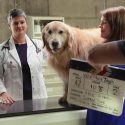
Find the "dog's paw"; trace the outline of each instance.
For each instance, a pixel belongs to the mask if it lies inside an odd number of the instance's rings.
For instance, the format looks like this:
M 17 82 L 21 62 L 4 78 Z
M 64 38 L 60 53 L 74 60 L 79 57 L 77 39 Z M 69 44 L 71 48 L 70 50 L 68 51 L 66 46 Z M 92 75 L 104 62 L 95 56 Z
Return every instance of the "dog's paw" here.
M 67 99 L 67 98 L 63 96 L 64 97 L 59 98 L 59 104 L 68 104 Z

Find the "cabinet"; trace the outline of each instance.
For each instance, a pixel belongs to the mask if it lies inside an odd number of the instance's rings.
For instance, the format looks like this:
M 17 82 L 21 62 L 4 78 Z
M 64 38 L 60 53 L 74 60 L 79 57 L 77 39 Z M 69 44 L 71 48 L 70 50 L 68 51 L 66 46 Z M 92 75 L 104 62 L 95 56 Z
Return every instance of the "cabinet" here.
M 64 22 L 64 17 L 41 17 L 31 16 L 27 16 L 28 29 L 27 34 L 32 38 L 42 39 L 41 38 L 41 32 L 44 26 L 48 23 L 52 21 L 60 21 Z
M 59 77 L 57 73 L 48 65 L 46 58 L 46 52 L 45 50 L 43 51 L 44 53 L 43 68 L 42 66 L 43 72 L 42 71 L 44 78 L 44 79 L 47 89 L 48 97 L 57 96 L 59 96 L 63 94 L 63 87 L 64 85 L 62 81 Z M 28 29 L 28 33 L 27 31 L 28 36 L 32 37 L 30 38 L 38 39 L 42 39 L 42 37 L 41 32 L 44 26 L 48 23 L 52 21 L 60 21 L 64 22 L 64 17 L 41 17 L 29 16 L 27 17 Z
M 22 116 L 9 117 L 5 118 L 0 118 L 0 124 L 3 125 L 23 125 L 21 124 L 26 125 L 86 125 L 86 110 L 81 110 L 79 111 L 66 111 L 60 112 L 48 113 L 38 114 L 34 114 Z

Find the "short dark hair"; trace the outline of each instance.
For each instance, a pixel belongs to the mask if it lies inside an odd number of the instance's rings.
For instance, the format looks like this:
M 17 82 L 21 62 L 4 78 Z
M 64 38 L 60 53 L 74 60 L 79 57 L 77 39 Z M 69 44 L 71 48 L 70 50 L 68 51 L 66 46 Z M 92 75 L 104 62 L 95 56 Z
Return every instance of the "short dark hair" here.
M 8 23 L 10 22 L 12 18 L 14 18 L 18 16 L 24 16 L 26 19 L 26 13 L 21 9 L 16 9 L 18 8 L 14 9 L 11 9 L 9 12 L 7 17 Z

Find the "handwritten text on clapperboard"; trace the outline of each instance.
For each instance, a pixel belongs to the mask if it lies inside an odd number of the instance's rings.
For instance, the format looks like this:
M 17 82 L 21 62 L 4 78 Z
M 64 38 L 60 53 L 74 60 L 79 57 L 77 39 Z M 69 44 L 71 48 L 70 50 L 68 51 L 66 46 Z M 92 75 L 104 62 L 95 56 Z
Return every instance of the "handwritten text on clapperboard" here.
M 124 95 L 125 87 L 125 82 L 120 80 L 118 80 L 111 78 L 103 76 L 95 75 L 93 75 L 89 73 L 77 70 L 71 69 L 70 70 L 69 80 L 68 95 L 68 102 L 76 105 L 85 107 L 99 111 L 114 115 L 118 116 L 121 115 L 123 106 Z

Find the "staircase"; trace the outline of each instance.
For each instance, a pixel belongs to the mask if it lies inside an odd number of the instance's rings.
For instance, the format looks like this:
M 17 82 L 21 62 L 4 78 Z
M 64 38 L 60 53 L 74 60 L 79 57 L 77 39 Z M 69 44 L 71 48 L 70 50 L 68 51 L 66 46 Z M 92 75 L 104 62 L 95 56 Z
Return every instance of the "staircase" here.
M 61 81 L 61 77 L 60 79 L 58 75 L 54 70 L 55 69 L 51 69 L 53 68 L 49 66 L 46 59 L 44 59 L 42 67 L 43 71 L 42 70 L 43 74 L 43 75 L 46 87 L 47 87 L 47 91 L 48 97 L 58 96 L 62 96 L 63 94 L 63 87 L 64 85 L 62 79 Z

